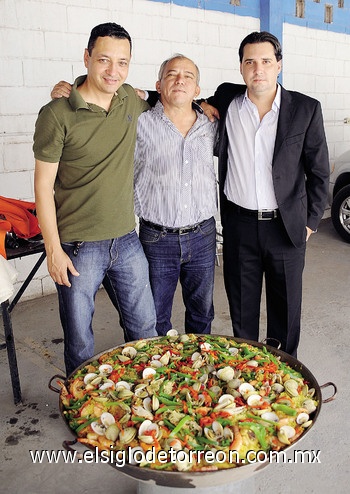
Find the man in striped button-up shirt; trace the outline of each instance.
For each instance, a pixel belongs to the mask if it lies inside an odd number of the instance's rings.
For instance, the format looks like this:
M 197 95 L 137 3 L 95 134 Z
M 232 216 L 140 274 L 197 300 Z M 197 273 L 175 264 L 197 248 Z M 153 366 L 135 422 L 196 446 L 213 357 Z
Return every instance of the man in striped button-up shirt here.
M 174 295 L 179 279 L 186 309 L 185 320 L 185 332 L 209 333 L 214 315 L 213 298 L 216 234 L 215 214 L 217 210 L 216 178 L 213 161 L 213 150 L 216 133 L 216 124 L 211 123 L 193 103 L 199 92 L 199 69 L 193 62 L 182 55 L 175 55 L 162 63 L 156 88 L 161 98 L 153 108 L 139 117 L 135 155 L 135 210 L 140 219 L 140 239 L 149 262 L 151 283 L 157 314 L 157 332 L 164 335 L 171 327 L 171 315 Z

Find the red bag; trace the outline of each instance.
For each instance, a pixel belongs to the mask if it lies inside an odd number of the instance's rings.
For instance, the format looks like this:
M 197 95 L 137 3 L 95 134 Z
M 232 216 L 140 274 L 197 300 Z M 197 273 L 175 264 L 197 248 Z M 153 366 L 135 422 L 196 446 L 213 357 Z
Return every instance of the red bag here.
M 0 254 L 6 259 L 5 239 L 8 232 L 12 232 L 21 238 L 27 239 L 35 236 L 41 233 L 37 218 L 34 213 L 35 211 L 35 203 L 8 198 L 0 196 Z

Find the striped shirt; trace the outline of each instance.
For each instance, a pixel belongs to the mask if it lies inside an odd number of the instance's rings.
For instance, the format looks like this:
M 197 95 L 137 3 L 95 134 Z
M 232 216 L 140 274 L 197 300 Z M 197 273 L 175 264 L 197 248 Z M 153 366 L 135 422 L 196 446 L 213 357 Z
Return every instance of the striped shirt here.
M 141 115 L 138 120 L 135 156 L 135 211 L 138 216 L 156 224 L 172 228 L 178 228 L 194 225 L 212 217 L 217 212 L 217 183 L 214 166 L 213 151 L 216 134 L 217 124 L 209 121 L 206 116 L 198 112 L 196 121 L 185 138 L 164 113 L 163 105 L 159 101 L 155 107 Z
M 224 191 L 229 200 L 243 207 L 254 210 L 265 209 L 274 209 L 278 207 L 275 195 L 272 176 L 272 164 L 281 97 L 281 88 L 278 84 L 276 96 L 271 109 L 261 120 L 256 105 L 248 98 L 247 93 L 233 100 L 228 108 L 226 123 L 229 144 L 228 149 L 228 167 Z

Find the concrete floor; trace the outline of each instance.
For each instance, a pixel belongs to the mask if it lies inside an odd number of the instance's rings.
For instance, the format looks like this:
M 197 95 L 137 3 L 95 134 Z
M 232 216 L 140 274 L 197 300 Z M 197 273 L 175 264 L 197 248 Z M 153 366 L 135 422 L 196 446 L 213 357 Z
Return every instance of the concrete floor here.
M 304 279 L 303 326 L 298 358 L 314 375 L 320 385 L 332 381 L 338 386 L 338 393 L 334 401 L 323 404 L 315 425 L 296 448 L 315 452 L 314 463 L 293 463 L 293 451 L 288 454 L 291 463 L 269 465 L 248 480 L 227 485 L 196 490 L 197 494 L 217 492 L 255 494 L 330 493 L 341 494 L 349 492 L 350 474 L 349 458 L 350 444 L 349 398 L 350 394 L 349 364 L 350 360 L 350 245 L 343 242 L 336 234 L 329 219 L 324 219 L 317 235 L 312 237 L 308 245 Z M 62 451 L 62 440 L 73 438 L 59 414 L 58 395 L 48 389 L 49 379 L 55 374 L 63 374 L 63 345 L 58 313 L 56 295 L 19 303 L 12 315 L 23 399 L 23 404 L 14 406 L 6 350 L 0 352 L 1 383 L 0 394 L 1 439 L 0 466 L 1 492 L 15 494 L 78 493 L 76 494 L 102 492 L 128 494 L 166 493 L 171 490 L 137 482 L 108 465 L 64 462 L 62 458 L 55 464 L 44 461 L 40 464 L 31 462 L 30 450 Z M 103 290 L 98 293 L 94 323 L 97 353 L 123 343 L 117 316 Z M 215 303 L 216 314 L 212 333 L 232 335 L 220 265 L 216 270 Z M 177 293 L 174 310 L 173 326 L 181 331 L 184 312 L 180 294 Z M 324 400 L 332 394 L 332 388 L 326 388 L 323 392 Z M 263 309 L 261 321 L 264 328 L 265 313 Z M 186 492 L 177 488 L 175 492 Z

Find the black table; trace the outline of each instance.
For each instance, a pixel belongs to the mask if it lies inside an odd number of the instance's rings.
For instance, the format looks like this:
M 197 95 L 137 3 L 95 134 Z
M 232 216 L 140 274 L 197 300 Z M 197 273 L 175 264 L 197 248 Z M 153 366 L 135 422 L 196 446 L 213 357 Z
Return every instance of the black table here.
M 1 348 L 7 348 L 9 366 L 12 384 L 14 403 L 17 404 L 22 401 L 19 374 L 18 370 L 16 352 L 14 340 L 12 323 L 11 318 L 11 314 L 14 308 L 46 257 L 43 241 L 22 241 L 17 249 L 6 249 L 7 258 L 8 260 L 15 259 L 35 254 L 41 253 L 41 255 L 30 272 L 11 302 L 8 300 L 1 303 L 1 309 L 2 313 L 5 339 L 5 343 L 1 345 Z

